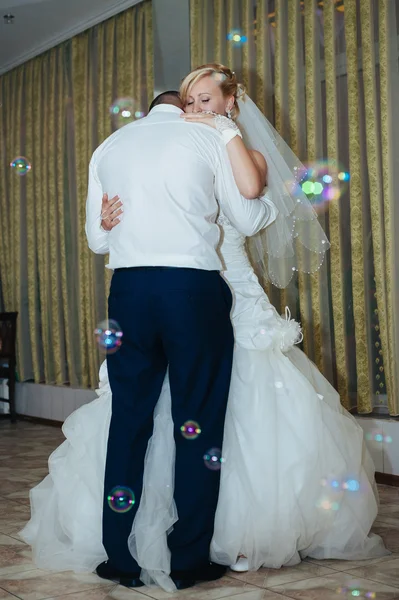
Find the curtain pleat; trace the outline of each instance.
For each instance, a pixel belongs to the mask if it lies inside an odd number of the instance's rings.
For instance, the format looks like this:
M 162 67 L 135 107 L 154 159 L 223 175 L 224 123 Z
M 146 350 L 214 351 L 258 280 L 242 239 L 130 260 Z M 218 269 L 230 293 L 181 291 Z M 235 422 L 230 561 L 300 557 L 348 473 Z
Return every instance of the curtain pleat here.
M 203 15 L 206 19 L 207 11 L 201 11 L 200 0 L 191 0 L 190 5 L 190 35 L 191 43 L 190 50 L 191 66 L 194 67 L 200 64 L 200 58 L 201 54 L 200 46 L 203 38 L 202 31 L 202 17 Z
M 286 140 L 290 145 L 296 155 L 302 158 L 305 156 L 305 147 L 301 148 L 300 139 L 300 124 L 301 116 L 304 117 L 304 103 L 298 102 L 301 85 L 304 90 L 304 82 L 301 78 L 301 48 L 302 40 L 300 28 L 301 28 L 301 21 L 300 4 L 296 2 L 288 5 L 288 45 L 287 49 L 288 59 L 288 105 L 289 129 L 286 133 Z M 303 346 L 306 352 L 310 353 L 310 344 L 312 337 L 309 291 L 307 287 L 304 275 L 301 270 L 298 274 L 297 284 L 298 286 L 298 298 L 301 309 L 302 323 L 304 338 Z M 286 292 L 281 296 L 280 310 L 284 310 L 284 305 L 289 303 Z M 297 248 L 299 259 L 299 264 L 303 266 L 303 260 L 300 246 Z M 284 30 L 280 32 L 281 25 L 277 24 L 279 35 L 278 40 L 284 35 Z M 276 55 L 281 46 L 280 41 L 276 47 Z M 279 22 L 277 13 L 277 23 Z
M 381 333 L 385 370 L 389 363 L 388 378 L 385 374 L 388 392 L 388 406 L 390 414 L 397 416 L 399 412 L 399 373 L 397 368 L 399 351 L 399 323 L 397 317 L 399 298 L 399 245 L 397 232 L 399 225 L 399 208 L 398 204 L 399 190 L 397 175 L 399 167 L 399 111 L 398 107 L 399 87 L 399 62 L 396 24 L 397 18 L 395 3 L 385 0 L 381 0 L 378 5 L 379 13 L 379 54 L 381 137 L 381 164 L 382 178 L 380 184 L 383 201 L 383 221 L 381 225 L 384 229 L 385 271 L 385 287 L 377 291 L 378 306 L 380 312 L 385 293 L 386 301 L 385 312 L 380 317 L 379 322 L 386 318 Z M 381 215 L 377 216 L 382 220 Z
M 255 48 L 253 32 L 254 24 L 253 0 L 242 0 L 241 7 L 242 5 L 242 32 L 248 41 L 242 45 L 242 80 L 249 95 L 254 97 L 255 91 L 253 67 L 255 60 Z
M 331 248 L 330 253 L 330 267 L 331 289 L 336 368 L 336 384 L 343 405 L 349 410 L 350 406 L 348 388 L 348 368 L 345 321 L 344 272 L 342 257 L 341 210 L 341 198 L 329 206 L 329 227 Z M 338 164 L 338 104 L 336 84 L 337 71 L 336 60 L 336 17 L 334 0 L 326 0 L 324 11 L 324 54 L 326 78 L 326 123 L 327 145 L 327 158 L 334 164 Z
M 78 203 L 77 221 L 78 225 L 78 251 L 79 263 L 78 268 L 79 276 L 77 282 L 80 311 L 79 318 L 80 331 L 79 340 L 79 350 L 81 358 L 82 376 L 82 382 L 84 386 L 88 386 L 94 376 L 90 354 L 95 349 L 92 344 L 93 336 L 90 332 L 90 327 L 93 323 L 92 313 L 91 292 L 94 283 L 92 277 L 92 257 L 85 238 L 85 206 L 83 199 L 87 191 L 87 172 L 83 165 L 88 165 L 95 145 L 92 134 L 92 115 L 91 111 L 92 101 L 92 92 L 90 63 L 89 58 L 92 33 L 90 31 L 72 40 L 72 86 L 74 117 L 75 156 L 76 196 Z
M 25 211 L 27 224 L 26 231 L 26 242 L 27 246 L 30 250 L 27 254 L 27 285 L 28 307 L 29 335 L 29 339 L 31 350 L 31 357 L 33 374 L 36 381 L 40 380 L 40 367 L 38 347 L 40 340 L 38 335 L 39 329 L 36 324 L 35 321 L 39 311 L 38 298 L 38 279 L 36 255 L 37 255 L 37 233 L 34 225 L 35 219 L 34 183 L 36 175 L 34 170 L 26 179 L 26 207 Z M 35 119 L 36 104 L 33 98 L 29 103 L 25 97 L 25 103 L 24 110 L 26 115 L 25 138 L 25 151 L 27 156 L 30 156 L 34 165 L 34 133 L 32 125 Z M 34 74 L 33 63 L 29 62 L 25 72 L 25 86 L 29 89 L 33 87 Z
M 352 280 L 353 309 L 355 329 L 358 411 L 365 413 L 370 402 L 371 387 L 366 323 L 367 323 L 365 292 L 364 235 L 363 226 L 363 195 L 361 171 L 362 166 L 361 161 L 359 115 L 359 85 L 357 43 L 358 36 L 357 13 L 356 3 L 350 2 L 345 4 L 345 26 L 348 94 L 349 136 L 349 170 L 351 175 L 350 184 L 350 212 L 351 234 Z
M 215 62 L 222 62 L 222 51 L 223 41 L 222 30 L 223 8 L 224 0 L 214 0 L 214 29 L 215 49 L 214 54 Z
M 374 35 L 374 22 L 375 16 L 373 3 L 369 0 L 361 0 L 360 5 L 363 63 L 363 78 L 364 88 L 369 90 L 367 101 L 365 105 L 365 125 L 367 150 L 368 178 L 371 202 L 371 228 L 373 247 L 376 289 L 379 317 L 379 323 L 382 351 L 387 358 L 390 354 L 388 337 L 389 317 L 387 310 L 387 291 L 385 251 L 385 240 L 383 218 L 383 200 L 382 196 L 383 190 L 381 183 L 383 179 L 380 149 L 381 130 L 378 112 L 378 103 L 377 88 L 375 84 L 377 80 Z M 384 361 L 385 377 L 388 396 L 391 396 L 392 390 L 391 365 L 390 360 Z
M 283 18 L 285 5 L 283 0 L 275 0 L 275 45 L 274 68 L 274 114 L 275 126 L 278 132 L 284 137 L 284 120 L 283 116 L 284 104 L 283 81 L 284 73 L 284 45 L 283 36 L 284 20 Z M 280 310 L 286 299 L 286 291 L 274 289 L 272 285 L 268 285 L 268 292 L 274 305 Z
M 305 0 L 304 4 L 305 16 L 305 60 L 306 110 L 307 140 L 307 161 L 313 163 L 323 158 L 321 138 L 322 134 L 319 89 L 320 66 L 318 58 L 319 44 L 316 0 Z M 323 347 L 322 340 L 322 331 L 320 297 L 320 288 L 321 278 L 319 273 L 317 277 L 311 277 L 309 283 L 310 291 L 305 300 L 305 306 L 303 312 L 307 313 L 306 334 L 304 338 L 308 355 L 312 358 L 319 368 L 323 370 L 322 351 Z
M 13 301 L 19 312 L 21 309 L 21 246 L 22 241 L 21 236 L 21 219 L 22 215 L 20 202 L 18 202 L 18 198 L 25 194 L 26 183 L 23 177 L 18 177 L 17 181 L 14 177 L 14 185 L 13 194 L 15 201 L 12 206 L 12 221 L 11 225 L 12 231 L 12 264 L 14 265 L 13 282 Z M 15 122 L 16 127 L 13 133 L 14 148 L 19 148 L 18 155 L 24 155 L 22 122 L 23 118 L 23 82 L 21 77 L 15 77 L 13 82 L 14 86 L 13 95 L 14 100 Z M 23 344 L 22 333 L 22 326 L 17 329 L 17 360 L 22 364 L 22 348 Z M 21 375 L 24 376 L 24 369 L 21 369 Z
M 234 29 L 234 20 L 235 0 L 227 0 L 227 31 L 229 32 Z M 234 69 L 234 49 L 232 43 L 227 46 L 227 64 L 232 66 Z
M 269 28 L 266 21 L 267 11 L 266 0 L 257 0 L 256 11 L 257 16 L 256 21 L 256 94 L 255 99 L 258 106 L 263 113 L 266 114 L 266 94 L 267 78 L 265 64 L 268 55 L 266 45 L 266 36 Z

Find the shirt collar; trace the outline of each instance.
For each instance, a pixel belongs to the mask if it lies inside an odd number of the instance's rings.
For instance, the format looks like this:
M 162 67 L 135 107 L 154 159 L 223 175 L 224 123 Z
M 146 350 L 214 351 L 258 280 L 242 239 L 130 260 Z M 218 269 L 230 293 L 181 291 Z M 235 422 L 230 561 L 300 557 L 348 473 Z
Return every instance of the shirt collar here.
M 157 105 L 150 111 L 150 115 L 160 112 L 168 112 L 178 114 L 184 113 L 182 112 L 184 111 L 176 106 L 168 104 L 159 104 L 161 105 Z

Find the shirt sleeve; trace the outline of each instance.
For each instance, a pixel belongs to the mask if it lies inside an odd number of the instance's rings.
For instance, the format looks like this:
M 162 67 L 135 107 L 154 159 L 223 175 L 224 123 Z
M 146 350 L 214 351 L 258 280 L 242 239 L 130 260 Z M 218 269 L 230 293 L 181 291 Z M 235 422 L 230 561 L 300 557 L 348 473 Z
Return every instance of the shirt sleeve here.
M 236 184 L 227 152 L 225 147 L 220 147 L 220 158 L 215 175 L 215 191 L 216 197 L 224 214 L 238 231 L 246 236 L 251 236 L 269 225 L 276 219 L 277 211 L 267 191 L 260 199 L 248 200 L 241 195 Z
M 109 232 L 101 229 L 101 210 L 103 190 L 97 175 L 95 162 L 93 156 L 89 166 L 89 175 L 88 192 L 86 204 L 86 222 L 85 229 L 89 247 L 92 251 L 98 254 L 107 254 L 109 251 Z

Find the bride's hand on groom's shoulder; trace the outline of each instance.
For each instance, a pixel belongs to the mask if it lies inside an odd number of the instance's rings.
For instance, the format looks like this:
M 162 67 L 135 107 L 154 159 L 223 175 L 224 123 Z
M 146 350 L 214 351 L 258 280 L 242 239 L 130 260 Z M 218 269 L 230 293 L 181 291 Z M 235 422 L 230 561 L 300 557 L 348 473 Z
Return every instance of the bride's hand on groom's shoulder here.
M 101 215 L 101 228 L 106 231 L 111 231 L 120 221 L 120 215 L 123 213 L 122 204 L 118 195 L 117 195 L 110 199 L 108 199 L 108 194 L 104 193 L 102 198 Z
M 182 119 L 188 122 L 201 123 L 205 124 L 215 129 L 216 127 L 215 118 L 216 114 L 212 112 L 203 112 L 199 113 L 183 113 L 181 116 Z

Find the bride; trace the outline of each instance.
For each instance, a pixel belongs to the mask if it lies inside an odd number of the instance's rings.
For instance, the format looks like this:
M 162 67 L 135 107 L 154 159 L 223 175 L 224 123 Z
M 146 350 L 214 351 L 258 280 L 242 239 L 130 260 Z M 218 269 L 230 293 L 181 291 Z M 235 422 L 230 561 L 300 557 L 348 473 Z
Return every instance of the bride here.
M 279 316 L 261 286 L 249 259 L 260 273 L 279 287 L 285 287 L 298 267 L 293 243 L 301 244 L 308 271 L 314 272 L 321 266 L 328 243 L 314 212 L 296 180 L 302 165 L 242 89 L 231 69 L 213 63 L 196 69 L 184 79 L 180 92 L 186 111 L 182 118 L 215 128 L 215 113 L 226 114 L 230 108 L 248 148 L 260 152 L 267 161 L 269 194 L 279 212 L 275 222 L 247 242 L 222 213 L 217 220 L 222 231 L 221 253 L 226 269 L 223 274 L 234 295 L 232 318 L 236 343 L 223 447 L 203 459 L 213 468 L 221 468 L 220 492 L 210 559 L 238 570 L 256 570 L 263 566 L 274 568 L 299 563 L 304 557 L 357 560 L 388 554 L 380 538 L 369 531 L 377 515 L 378 502 L 373 463 L 364 445 L 362 429 L 340 403 L 337 392 L 295 344 L 301 340 L 301 329 L 286 310 L 285 318 Z M 33 560 L 40 569 L 90 571 L 107 558 L 102 542 L 102 507 L 104 468 L 111 411 L 111 394 L 105 362 L 101 365 L 98 398 L 74 412 L 62 425 L 66 441 L 49 456 L 49 475 L 31 491 L 31 519 L 20 535 L 33 549 Z M 129 549 L 142 568 L 142 581 L 155 582 L 170 592 L 175 589 L 170 573 L 170 554 L 166 537 L 179 517 L 173 500 L 175 446 L 168 379 L 167 375 L 154 415 L 154 431 L 147 450 L 143 492 L 129 540 Z M 242 192 L 234 164 L 236 158 L 229 153 L 238 186 Z M 200 426 L 194 423 L 195 435 L 200 435 Z

